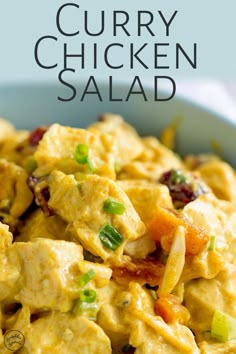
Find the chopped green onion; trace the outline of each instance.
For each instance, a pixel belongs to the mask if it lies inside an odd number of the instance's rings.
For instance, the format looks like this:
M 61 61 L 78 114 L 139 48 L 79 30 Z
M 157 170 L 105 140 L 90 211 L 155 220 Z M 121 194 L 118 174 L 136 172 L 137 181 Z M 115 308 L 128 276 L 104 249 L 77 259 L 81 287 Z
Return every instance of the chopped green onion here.
M 118 160 L 116 160 L 114 166 L 114 168 L 116 173 L 120 172 L 121 168 L 120 163 Z
M 77 162 L 81 164 L 87 164 L 88 158 L 88 146 L 85 144 L 79 144 L 76 146 L 75 153 L 75 157 Z
M 175 184 L 179 184 L 184 183 L 186 182 L 186 178 L 182 173 L 180 170 L 172 170 L 171 175 L 171 182 Z
M 111 214 L 116 214 L 120 215 L 124 213 L 125 209 L 125 206 L 121 203 L 112 199 L 106 199 L 103 206 L 104 211 Z
M 87 161 L 89 168 L 92 173 L 95 171 L 94 167 L 90 159 L 88 157 L 88 161 Z
M 76 315 L 82 315 L 86 317 L 90 320 L 96 321 L 97 317 L 98 308 L 98 304 L 94 302 L 93 303 L 83 302 L 79 301 L 81 300 L 77 300 L 73 308 L 72 312 Z
M 216 310 L 213 319 L 211 329 L 211 336 L 221 342 L 226 342 L 231 340 L 236 339 L 236 319 L 225 313 L 218 310 Z
M 82 302 L 86 302 L 91 303 L 95 301 L 96 299 L 96 291 L 92 289 L 85 289 L 80 292 L 80 301 Z
M 30 173 L 34 171 L 37 167 L 37 162 L 33 159 L 28 159 L 28 160 L 25 165 L 25 167 L 26 171 Z
M 89 157 L 89 149 L 87 145 L 85 144 L 79 144 L 76 146 L 75 153 L 75 157 L 76 161 L 80 164 L 88 164 L 89 168 L 92 171 L 90 172 L 94 172 L 94 168 L 91 161 Z
M 106 223 L 100 231 L 99 236 L 101 243 L 107 248 L 113 250 L 115 250 L 120 246 L 124 239 L 115 228 L 113 228 L 110 224 Z
M 213 251 L 215 248 L 215 235 L 211 235 L 210 238 L 208 246 L 208 250 L 207 248 L 208 251 Z
M 93 279 L 95 275 L 95 271 L 92 269 L 89 270 L 89 271 L 85 273 L 80 277 L 78 283 L 79 281 L 79 284 L 81 287 L 85 285 L 91 280 Z
M 91 320 L 96 320 L 98 309 L 98 304 L 95 302 L 96 298 L 96 291 L 92 289 L 86 289 L 81 291 L 80 292 L 80 296 L 77 300 L 74 306 L 72 312 L 76 315 L 80 314 L 85 316 Z M 89 278 L 92 274 L 91 271 L 95 274 L 95 273 L 92 269 L 83 275 L 90 273 Z

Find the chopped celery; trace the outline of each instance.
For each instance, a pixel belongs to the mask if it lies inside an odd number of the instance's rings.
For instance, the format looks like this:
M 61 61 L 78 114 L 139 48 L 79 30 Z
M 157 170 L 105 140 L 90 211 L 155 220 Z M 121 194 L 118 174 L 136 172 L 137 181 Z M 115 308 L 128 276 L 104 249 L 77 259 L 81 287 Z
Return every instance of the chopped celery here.
M 236 338 L 236 319 L 225 313 L 218 310 L 216 310 L 214 314 L 214 315 L 211 328 L 211 336 L 221 342 L 226 342 Z

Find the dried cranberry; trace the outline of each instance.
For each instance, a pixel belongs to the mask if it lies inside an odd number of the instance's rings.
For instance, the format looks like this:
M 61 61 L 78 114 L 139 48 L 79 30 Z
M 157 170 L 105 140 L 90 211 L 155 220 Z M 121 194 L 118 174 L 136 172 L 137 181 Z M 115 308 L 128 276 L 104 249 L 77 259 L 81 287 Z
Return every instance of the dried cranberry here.
M 37 178 L 31 175 L 31 176 L 28 177 L 28 181 L 27 182 L 29 187 L 34 194 L 35 198 L 36 204 L 39 205 L 42 210 L 46 216 L 50 216 L 54 215 L 54 213 L 52 209 L 48 207 L 48 202 L 50 198 L 50 194 L 49 189 L 47 186 L 41 189 L 39 188 L 37 188 L 37 186 L 40 181 L 41 180 Z
M 46 216 L 51 216 L 54 214 L 52 209 L 48 207 L 48 202 L 50 198 L 50 194 L 49 189 L 50 188 L 46 187 L 36 192 L 35 195 L 37 202 L 40 206 L 42 210 Z
M 31 133 L 29 137 L 29 141 L 31 146 L 37 146 L 39 142 L 42 138 L 46 131 L 48 130 L 49 126 L 45 125 L 38 127 L 34 129 Z
M 183 208 L 185 205 L 194 200 L 200 195 L 206 192 L 205 186 L 198 180 L 192 176 L 187 178 L 180 170 L 173 169 L 166 172 L 160 177 L 159 182 L 167 186 L 170 192 L 171 197 L 173 203 L 176 208 Z
M 49 201 L 50 197 L 49 189 L 50 188 L 46 187 L 42 189 L 41 191 L 42 197 L 45 199 L 43 200 Z

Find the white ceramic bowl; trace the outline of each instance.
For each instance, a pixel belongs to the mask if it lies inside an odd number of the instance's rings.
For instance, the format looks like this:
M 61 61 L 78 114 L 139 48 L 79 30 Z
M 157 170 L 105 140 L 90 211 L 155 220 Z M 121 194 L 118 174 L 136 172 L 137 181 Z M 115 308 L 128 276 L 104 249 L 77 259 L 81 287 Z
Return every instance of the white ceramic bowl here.
M 85 127 L 92 122 L 103 112 L 108 112 L 119 113 L 129 122 L 136 127 L 141 135 L 159 135 L 160 131 L 176 117 L 181 115 L 182 121 L 177 131 L 178 151 L 183 154 L 188 153 L 199 153 L 212 151 L 211 144 L 212 140 L 217 141 L 222 150 L 223 157 L 236 168 L 236 126 L 224 117 L 211 112 L 183 99 L 175 98 L 166 102 L 154 102 L 151 89 L 145 88 L 149 101 L 145 102 L 139 95 L 135 95 L 127 102 L 109 102 L 108 97 L 108 87 L 104 84 L 99 85 L 100 91 L 104 101 L 102 102 L 92 95 L 88 95 L 82 103 L 78 97 L 69 102 L 62 102 L 57 99 L 58 96 L 65 97 L 68 93 L 68 88 L 63 89 L 56 84 L 41 84 L 35 83 L 27 86 L 19 84 L 15 85 L 0 87 L 0 116 L 7 118 L 19 128 L 27 128 L 31 129 L 39 125 L 55 122 L 66 125 L 70 125 L 80 127 Z M 128 92 L 126 84 L 120 84 L 115 87 L 116 97 L 124 97 L 124 92 Z

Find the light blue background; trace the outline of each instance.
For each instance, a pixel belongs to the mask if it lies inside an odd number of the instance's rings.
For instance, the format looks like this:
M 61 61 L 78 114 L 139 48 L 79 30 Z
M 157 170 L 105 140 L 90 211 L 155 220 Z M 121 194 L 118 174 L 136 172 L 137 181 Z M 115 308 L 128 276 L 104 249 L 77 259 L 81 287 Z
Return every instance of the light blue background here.
M 187 62 L 181 66 L 181 70 L 175 70 L 173 47 L 170 47 L 168 59 L 162 59 L 174 69 L 157 71 L 153 69 L 146 70 L 140 66 L 131 71 L 128 67 L 127 62 L 128 56 L 124 55 L 123 61 L 127 68 L 114 71 L 101 64 L 95 72 L 89 66 L 84 70 L 78 70 L 73 79 L 80 77 L 87 77 L 92 74 L 104 78 L 111 75 L 124 80 L 135 75 L 139 75 L 150 81 L 154 75 L 168 75 L 174 78 L 222 78 L 232 80 L 236 79 L 236 23 L 235 19 L 236 9 L 236 0 L 200 0 L 196 1 L 188 0 L 142 0 L 103 0 L 97 1 L 93 0 L 67 1 L 56 0 L 52 1 L 46 0 L 37 1 L 29 0 L 0 0 L 0 85 L 7 82 L 56 81 L 62 64 L 62 46 L 65 41 L 71 46 L 71 51 L 77 52 L 77 43 L 86 41 L 87 46 L 96 41 L 101 47 L 112 42 L 120 42 L 126 46 L 131 41 L 136 43 L 137 47 L 146 42 L 168 42 L 172 43 L 180 42 L 186 50 L 192 48 L 192 43 L 197 42 L 198 46 L 198 68 L 194 71 Z M 135 36 L 129 37 L 121 35 L 117 38 L 112 37 L 110 28 L 111 22 L 111 15 L 113 10 L 123 10 L 130 13 L 130 22 L 128 27 L 131 33 L 135 32 L 137 21 L 137 10 L 144 10 L 153 11 L 155 18 L 153 28 L 157 34 L 155 38 L 147 34 L 140 37 Z M 58 61 L 60 67 L 53 70 L 43 70 L 36 64 L 33 53 L 35 43 L 42 35 L 53 35 L 58 37 L 58 42 L 47 47 L 44 57 L 49 62 Z M 68 29 L 81 28 L 81 34 L 75 38 L 70 39 L 59 34 L 55 21 L 57 9 L 66 2 L 74 2 L 80 4 L 80 10 L 72 14 L 72 10 L 66 12 L 63 21 L 67 21 Z M 82 19 L 83 11 L 88 10 L 94 26 L 102 9 L 106 10 L 106 34 L 99 37 L 89 37 L 83 34 L 83 23 L 79 23 Z M 178 13 L 170 28 L 170 37 L 164 37 L 164 26 L 157 13 L 161 9 L 166 15 L 170 14 L 176 9 Z M 150 51 L 143 51 L 142 56 L 145 62 L 150 62 Z M 114 60 L 119 58 L 114 50 Z M 85 55 L 89 55 L 89 49 Z

